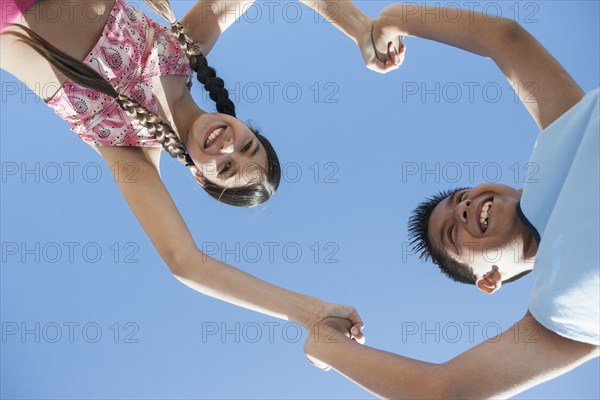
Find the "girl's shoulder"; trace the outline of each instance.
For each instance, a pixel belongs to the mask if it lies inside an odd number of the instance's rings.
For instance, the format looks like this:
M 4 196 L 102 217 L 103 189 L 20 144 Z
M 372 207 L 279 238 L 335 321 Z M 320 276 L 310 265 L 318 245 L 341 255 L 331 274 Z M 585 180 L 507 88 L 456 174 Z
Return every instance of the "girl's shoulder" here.
M 13 22 L 25 26 L 71 57 L 82 60 L 98 41 L 115 3 L 115 0 L 101 1 L 93 1 L 86 0 L 77 2 L 55 2 L 39 1 L 34 4 L 22 15 Z M 47 60 L 20 40 L 10 32 L 22 32 L 21 28 L 11 25 L 2 31 L 0 38 L 0 67 L 13 75 L 41 97 L 45 99 L 50 98 L 64 83 L 67 79 L 63 76 L 56 73 Z

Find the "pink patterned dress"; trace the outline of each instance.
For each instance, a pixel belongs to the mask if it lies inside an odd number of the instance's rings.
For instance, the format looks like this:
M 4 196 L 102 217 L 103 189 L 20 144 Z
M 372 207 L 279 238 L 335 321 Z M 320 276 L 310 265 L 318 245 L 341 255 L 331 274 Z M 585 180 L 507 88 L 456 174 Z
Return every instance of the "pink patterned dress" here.
M 148 18 L 141 12 L 121 0 L 117 0 L 103 30 L 102 36 L 83 62 L 98 72 L 119 91 L 140 103 L 153 113 L 158 115 L 157 101 L 153 93 L 152 78 L 164 75 L 189 75 L 188 86 L 191 86 L 193 72 L 190 67 L 188 58 L 174 37 L 167 29 Z M 120 108 L 115 99 L 100 92 L 87 89 L 68 79 L 53 97 L 45 101 L 49 107 L 69 124 L 71 128 L 79 137 L 92 146 L 118 146 L 161 147 L 160 143 L 152 136 L 133 118 Z M 152 31 L 155 35 L 151 43 Z

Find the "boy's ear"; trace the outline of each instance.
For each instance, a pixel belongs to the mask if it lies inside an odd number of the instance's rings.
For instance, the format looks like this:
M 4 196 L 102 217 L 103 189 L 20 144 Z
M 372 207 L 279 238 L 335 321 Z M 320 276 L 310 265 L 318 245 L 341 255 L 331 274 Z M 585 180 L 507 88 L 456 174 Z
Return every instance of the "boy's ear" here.
M 491 294 L 499 290 L 502 284 L 502 280 L 501 275 L 497 266 L 493 265 L 491 270 L 489 271 L 481 277 L 477 279 L 476 284 L 479 289 L 489 294 Z

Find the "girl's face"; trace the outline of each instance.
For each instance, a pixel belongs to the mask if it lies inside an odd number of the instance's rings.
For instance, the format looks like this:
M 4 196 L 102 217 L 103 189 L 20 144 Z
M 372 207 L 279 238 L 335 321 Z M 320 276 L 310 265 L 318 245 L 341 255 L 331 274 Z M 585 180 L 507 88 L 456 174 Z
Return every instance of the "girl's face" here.
M 259 182 L 261 178 L 261 171 L 267 171 L 267 156 L 266 151 L 258 139 L 249 127 L 236 118 L 225 114 L 215 113 L 206 113 L 198 117 L 191 126 L 187 147 L 189 154 L 203 176 L 207 181 L 225 188 L 245 187 Z

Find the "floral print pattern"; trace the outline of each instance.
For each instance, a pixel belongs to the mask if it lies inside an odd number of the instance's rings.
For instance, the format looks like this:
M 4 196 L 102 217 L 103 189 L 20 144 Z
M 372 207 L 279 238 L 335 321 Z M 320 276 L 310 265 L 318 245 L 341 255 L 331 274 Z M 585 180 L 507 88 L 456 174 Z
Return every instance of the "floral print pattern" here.
M 158 113 L 157 101 L 153 93 L 152 79 L 157 76 L 168 75 L 185 75 L 189 77 L 188 86 L 191 86 L 192 71 L 187 57 L 172 34 L 164 27 L 148 18 L 142 13 L 121 0 L 116 1 L 98 42 L 83 62 L 98 72 L 120 92 L 137 101 L 154 114 Z M 122 146 L 161 147 L 160 143 L 143 128 L 137 121 L 122 110 L 113 98 L 103 93 L 87 89 L 68 79 L 53 97 L 46 101 L 49 107 L 69 124 L 71 128 L 79 137 L 92 146 Z M 150 41 L 153 33 L 155 37 Z

